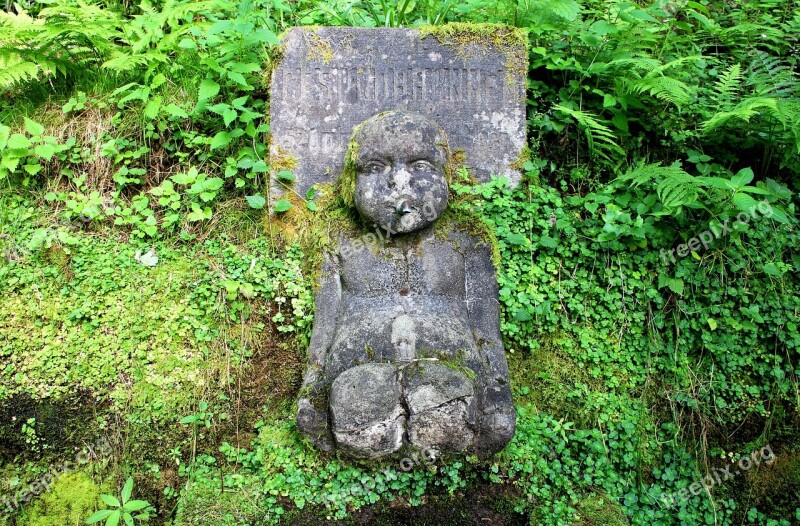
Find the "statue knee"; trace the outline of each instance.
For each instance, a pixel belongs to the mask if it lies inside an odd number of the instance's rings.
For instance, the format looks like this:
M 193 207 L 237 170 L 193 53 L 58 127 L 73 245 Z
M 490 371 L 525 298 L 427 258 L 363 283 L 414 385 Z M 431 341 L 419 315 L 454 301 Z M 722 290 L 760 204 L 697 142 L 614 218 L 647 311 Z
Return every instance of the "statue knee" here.
M 354 456 L 364 458 L 375 458 L 395 452 L 402 447 L 405 428 L 406 412 L 402 403 L 402 388 L 395 365 L 381 363 L 370 363 L 351 368 L 341 373 L 334 381 L 331 387 L 330 398 L 331 421 L 333 438 L 337 446 L 349 452 Z

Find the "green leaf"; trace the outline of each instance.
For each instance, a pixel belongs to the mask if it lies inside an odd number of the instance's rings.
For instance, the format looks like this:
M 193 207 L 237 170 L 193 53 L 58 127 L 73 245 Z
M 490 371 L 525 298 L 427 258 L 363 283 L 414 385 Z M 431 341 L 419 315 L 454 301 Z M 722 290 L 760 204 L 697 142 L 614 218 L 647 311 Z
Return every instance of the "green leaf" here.
M 114 510 L 100 510 L 93 514 L 86 520 L 86 524 L 92 524 L 98 522 L 107 518 L 114 513 Z
M 178 106 L 174 104 L 170 104 L 164 107 L 164 111 L 171 117 L 178 118 L 188 118 L 188 113 L 184 110 Z
M 29 148 L 32 144 L 28 138 L 21 134 L 15 133 L 8 138 L 7 145 L 7 149 L 25 149 Z
M 251 196 L 246 196 L 245 198 L 251 208 L 256 209 L 261 209 L 265 206 L 266 202 L 265 198 L 258 194 Z
M 200 101 L 210 100 L 218 94 L 220 90 L 220 86 L 214 81 L 210 79 L 205 79 L 201 84 L 199 88 L 198 99 Z
M 287 181 L 295 181 L 295 176 L 291 171 L 287 170 L 282 170 L 275 176 L 279 179 L 281 179 Z
M 274 206 L 274 211 L 277 212 L 284 212 L 290 209 L 292 205 L 289 201 L 284 199 L 277 200 Z
M 5 149 L 10 135 L 10 127 L 0 124 L 0 150 Z
M 126 525 L 127 526 L 135 526 L 133 518 L 129 513 L 125 513 L 124 515 L 123 513 L 123 518 Z
M 104 494 L 100 496 L 101 500 L 106 504 L 113 507 L 120 507 L 122 504 L 118 501 L 116 497 L 109 495 Z
M 127 502 L 130 498 L 133 489 L 134 481 L 132 477 L 129 477 L 126 481 L 122 490 L 121 495 L 121 500 L 123 504 Z
M 178 43 L 178 47 L 181 49 L 188 50 L 193 50 L 197 48 L 197 45 L 195 41 L 189 38 L 184 38 Z
M 526 310 L 520 309 L 515 311 L 513 316 L 515 320 L 523 322 L 528 321 L 532 319 L 532 318 L 531 314 Z
M 516 233 L 514 234 L 509 234 L 505 236 L 505 240 L 509 243 L 513 245 L 524 245 L 529 241 L 525 236 L 521 234 Z
M 556 239 L 546 236 L 542 236 L 539 240 L 539 244 L 545 247 L 550 248 L 554 248 L 558 246 L 558 242 Z
M 712 331 L 716 330 L 718 325 L 715 319 L 711 318 L 707 318 L 707 322 L 709 326 Z
M 236 119 L 238 115 L 237 111 L 231 108 L 227 108 L 222 114 L 225 126 L 229 126 L 231 122 L 232 122 Z
M 25 171 L 31 175 L 35 175 L 39 173 L 43 168 L 43 167 L 37 164 L 25 164 L 24 167 Z
M 782 277 L 783 273 L 777 266 L 771 263 L 763 265 L 763 270 L 767 275 L 775 277 Z
M 751 196 L 745 193 L 741 192 L 737 192 L 732 199 L 735 206 L 741 211 L 746 212 L 757 209 L 758 204 L 756 200 Z
M 106 526 L 118 526 L 121 516 L 121 512 L 118 510 L 112 513 L 109 517 L 106 522 Z
M 679 295 L 683 295 L 684 291 L 684 283 L 683 279 L 679 278 L 672 278 L 668 280 L 668 286 L 670 290 L 674 293 Z
M 141 500 L 132 500 L 123 505 L 123 509 L 127 511 L 137 511 L 149 506 L 149 502 Z
M 44 132 L 44 126 L 26 117 L 24 119 L 25 124 L 25 128 L 29 135 L 34 136 L 41 136 Z
M 307 208 L 312 211 L 316 212 L 318 209 L 318 208 L 317 204 L 313 201 L 307 201 L 306 204 Z
M 736 189 L 741 188 L 749 183 L 753 180 L 754 176 L 753 170 L 750 168 L 744 168 L 738 172 L 731 178 L 731 182 Z
M 45 160 L 49 161 L 53 156 L 56 152 L 56 146 L 49 144 L 39 144 L 34 149 L 34 153 Z
M 214 137 L 211 142 L 210 146 L 211 150 L 213 150 L 225 147 L 229 145 L 232 139 L 231 134 L 225 131 L 219 131 Z

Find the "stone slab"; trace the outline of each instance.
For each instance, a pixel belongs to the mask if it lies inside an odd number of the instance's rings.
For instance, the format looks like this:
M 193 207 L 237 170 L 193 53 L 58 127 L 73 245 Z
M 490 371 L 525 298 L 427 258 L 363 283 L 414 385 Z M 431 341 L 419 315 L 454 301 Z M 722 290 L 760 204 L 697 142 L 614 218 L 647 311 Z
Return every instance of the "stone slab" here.
M 451 151 L 464 149 L 466 165 L 478 180 L 486 181 L 494 174 L 507 177 L 514 186 L 520 179 L 517 163 L 526 145 L 525 87 L 527 67 L 527 50 L 523 41 L 511 39 L 507 42 L 482 36 L 477 25 L 475 41 L 465 39 L 462 25 L 456 39 L 418 29 L 329 27 L 293 28 L 282 36 L 283 55 L 272 74 L 270 103 L 271 123 L 270 163 L 276 170 L 291 168 L 295 175 L 294 190 L 302 196 L 313 184 L 334 181 L 341 172 L 347 145 L 354 127 L 371 116 L 387 110 L 406 110 L 420 113 L 436 120 L 444 129 L 449 139 Z

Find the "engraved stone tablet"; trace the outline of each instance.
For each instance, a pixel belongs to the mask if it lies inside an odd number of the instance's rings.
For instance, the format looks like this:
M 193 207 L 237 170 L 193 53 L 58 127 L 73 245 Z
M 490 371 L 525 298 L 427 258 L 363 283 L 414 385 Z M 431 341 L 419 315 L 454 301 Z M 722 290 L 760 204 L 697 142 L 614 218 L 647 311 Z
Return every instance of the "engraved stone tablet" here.
M 487 181 L 492 174 L 507 177 L 514 186 L 520 179 L 518 163 L 526 143 L 525 84 L 527 68 L 527 52 L 524 34 L 512 28 L 458 24 L 434 28 L 429 34 L 426 30 L 387 28 L 292 28 L 283 37 L 283 56 L 273 72 L 270 97 L 271 127 L 270 161 L 274 171 L 290 168 L 295 174 L 294 191 L 303 196 L 314 183 L 334 182 L 342 170 L 347 144 L 355 126 L 375 114 L 389 110 L 410 110 L 425 115 L 441 124 L 449 138 L 451 151 L 462 149 L 471 174 L 481 181 Z

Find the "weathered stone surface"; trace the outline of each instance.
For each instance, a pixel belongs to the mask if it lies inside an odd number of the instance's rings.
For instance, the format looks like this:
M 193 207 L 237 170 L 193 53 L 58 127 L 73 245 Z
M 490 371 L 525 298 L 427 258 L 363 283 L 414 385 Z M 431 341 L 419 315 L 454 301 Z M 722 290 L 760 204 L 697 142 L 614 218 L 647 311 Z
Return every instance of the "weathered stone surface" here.
M 475 28 L 474 39 L 462 28 L 458 38 L 449 40 L 422 32 L 418 29 L 321 27 L 290 29 L 283 37 L 284 54 L 272 75 L 270 104 L 271 122 L 271 164 L 275 170 L 292 166 L 296 177 L 293 189 L 302 195 L 315 183 L 333 181 L 341 172 L 346 147 L 355 126 L 374 114 L 389 110 L 415 111 L 436 120 L 449 136 L 451 149 L 463 149 L 472 174 L 480 180 L 488 180 L 490 174 L 503 175 L 516 185 L 520 177 L 516 164 L 526 144 L 525 86 L 527 69 L 527 51 L 522 41 L 497 37 L 505 30 L 487 34 L 485 28 Z
M 514 436 L 515 416 L 501 336 L 497 284 L 490 248 L 478 238 L 462 230 L 437 231 L 434 223 L 446 207 L 447 184 L 442 167 L 448 161 L 439 124 L 419 115 L 390 111 L 370 118 L 356 136 L 359 154 L 355 160 L 354 201 L 365 223 L 384 231 L 380 241 L 366 242 L 362 239 L 372 232 L 355 237 L 341 233 L 335 250 L 326 255 L 323 276 L 317 289 L 315 319 L 302 395 L 298 405 L 298 429 L 324 450 L 335 446 L 356 457 L 377 458 L 397 451 L 404 446 L 444 451 L 473 452 L 484 458 L 501 449 Z M 413 147 L 408 144 L 409 139 L 423 143 Z
M 406 404 L 409 410 L 408 429 L 408 437 L 410 444 L 421 450 L 456 451 L 466 451 L 473 445 L 476 422 L 476 408 L 473 382 L 466 377 L 464 373 L 440 364 L 423 362 L 408 374 L 404 390 Z
M 396 367 L 390 364 L 371 363 L 350 368 L 338 376 L 331 386 L 330 404 L 332 416 L 333 434 L 337 445 L 357 456 L 371 458 L 385 455 L 398 451 L 403 444 L 403 435 L 405 428 L 406 412 L 401 402 L 402 389 Z

